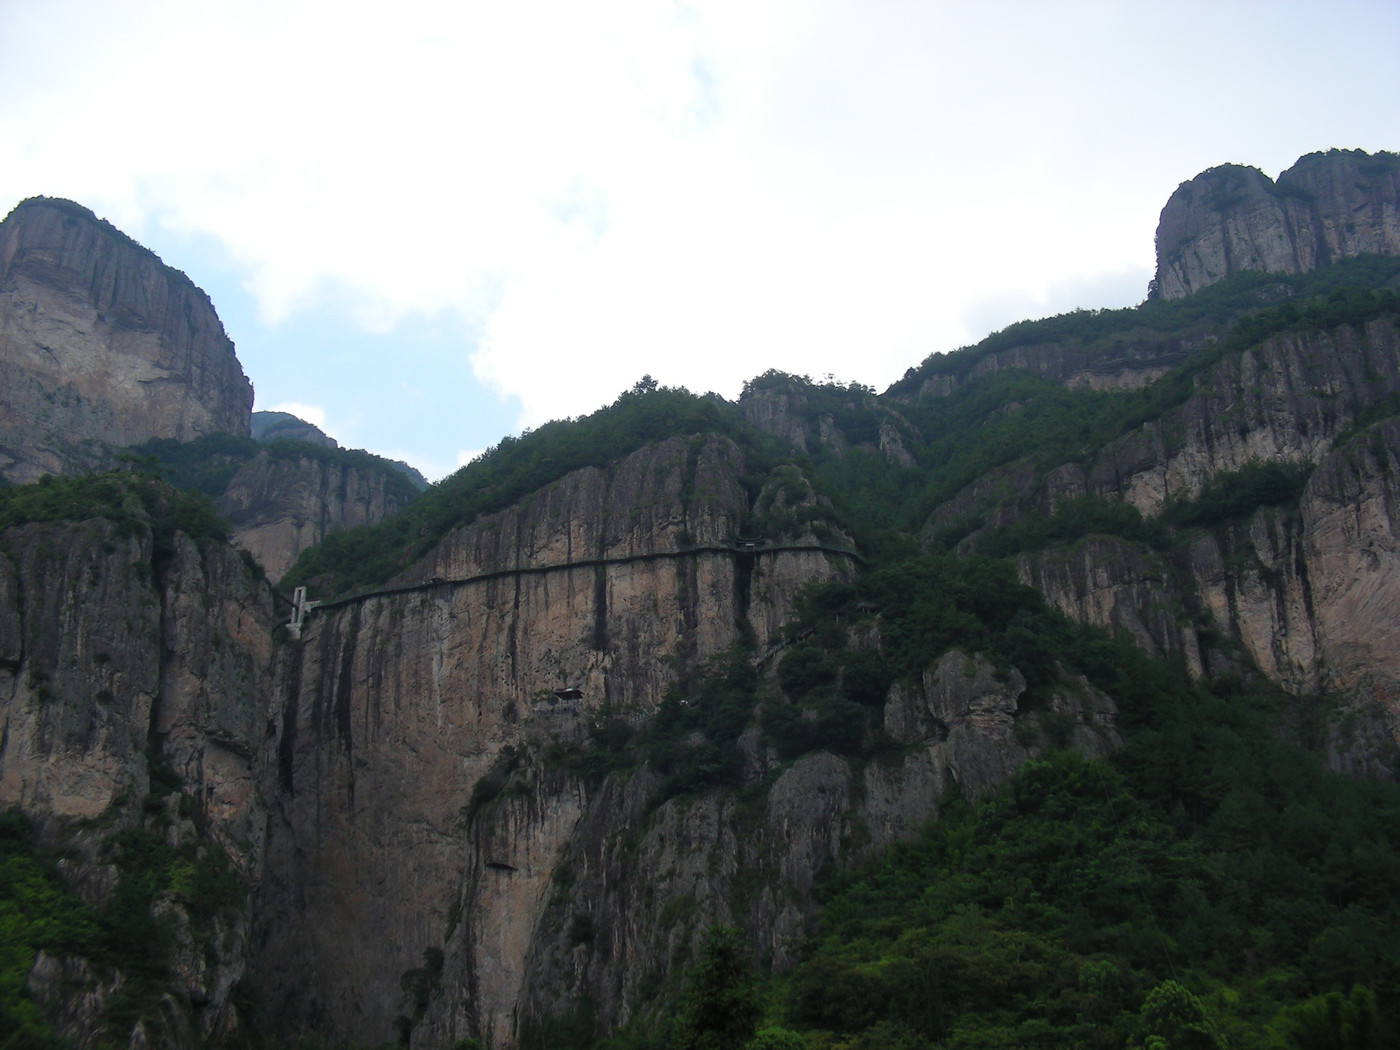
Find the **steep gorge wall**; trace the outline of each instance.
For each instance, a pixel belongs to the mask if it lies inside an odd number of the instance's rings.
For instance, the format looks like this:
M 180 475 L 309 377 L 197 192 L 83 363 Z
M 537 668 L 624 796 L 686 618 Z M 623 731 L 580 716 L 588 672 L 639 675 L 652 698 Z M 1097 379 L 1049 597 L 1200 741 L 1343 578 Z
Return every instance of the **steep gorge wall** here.
M 1237 652 L 1295 695 L 1326 697 L 1325 742 L 1333 766 L 1353 772 L 1383 772 L 1400 737 L 1400 674 L 1385 649 L 1393 632 L 1395 567 L 1390 554 L 1398 522 L 1390 468 L 1397 438 L 1394 421 L 1357 428 L 1400 396 L 1400 324 L 1385 316 L 1359 327 L 1283 333 L 1219 361 L 1196 378 L 1195 391 L 1184 403 L 1086 459 L 1046 470 L 1032 458 L 1007 464 L 983 476 L 932 513 L 929 531 L 975 521 L 994 528 L 1052 512 L 1065 501 L 1086 496 L 1127 501 L 1149 519 L 1159 517 L 1170 503 L 1196 499 L 1213 480 L 1261 463 L 1316 464 L 1297 510 L 1264 507 L 1248 521 L 1194 529 L 1169 553 L 1113 536 L 1094 536 L 1020 557 L 1020 575 L 1072 618 L 1126 634 L 1150 652 L 1180 660 L 1190 674 L 1229 673 Z
M 1396 660 L 1400 599 L 1400 421 L 1391 420 L 1374 427 L 1324 457 L 1310 477 L 1297 509 L 1262 507 L 1245 521 L 1192 530 L 1181 553 L 1170 556 L 1118 538 L 1098 536 L 1020 557 L 1020 575 L 1071 618 L 1128 634 L 1150 652 L 1180 659 L 1191 674 L 1237 672 L 1235 651 L 1294 695 L 1316 698 L 1319 742 L 1333 768 L 1360 775 L 1388 775 L 1400 741 L 1400 661 Z
M 226 855 L 241 883 L 253 882 L 262 875 L 265 813 L 255 756 L 267 722 L 273 659 L 271 594 L 242 558 L 222 544 L 193 541 L 177 532 L 169 550 L 155 548 L 152 533 L 97 518 L 77 523 L 32 524 L 0 531 L 0 808 L 16 806 L 30 817 L 47 847 L 65 851 L 64 873 L 89 904 L 105 903 L 119 881 L 112 848 L 122 835 L 139 831 L 189 855 L 216 848 Z M 245 901 L 197 923 L 185 889 L 160 884 L 147 923 L 168 923 L 173 941 L 163 1027 L 141 1026 L 148 1045 L 191 1045 L 211 1035 L 238 1032 L 242 1023 L 230 999 L 246 971 L 250 914 Z M 104 974 L 83 958 L 41 956 L 29 981 L 30 992 L 57 1021 L 59 1034 L 86 1048 L 103 1033 L 97 1018 L 130 985 L 131 973 Z M 179 788 L 169 798 L 152 794 L 160 777 L 172 777 Z M 124 1046 L 131 1032 L 105 1033 Z
M 1001 676 L 984 660 L 954 650 L 933 663 L 915 686 L 893 690 L 885 711 L 885 728 L 899 750 L 865 766 L 823 751 L 784 763 L 750 730 L 742 740 L 744 783 L 697 795 L 667 796 L 662 778 L 646 768 L 589 783 L 550 769 L 532 754 L 519 761 L 498 797 L 470 820 L 457 925 L 448 932 L 441 988 L 413 1033 L 413 1046 L 433 1047 L 479 1032 L 495 1047 L 516 1045 L 523 1036 L 548 1044 L 555 1026 L 590 1022 L 609 1032 L 638 1014 L 654 1013 L 660 993 L 674 996 L 704 928 L 720 922 L 743 930 L 757 960 L 780 971 L 792 966 L 816 915 L 814 888 L 828 866 L 856 861 L 916 832 L 936 815 L 945 790 L 975 798 L 999 784 L 1037 749 L 1038 718 L 1017 710 L 1026 683 L 1016 671 Z M 1113 702 L 1092 690 L 1071 688 L 1053 698 L 1051 710 L 1068 721 L 1075 746 L 1100 754 L 1116 742 Z M 566 813 L 572 832 L 560 839 L 555 824 Z M 509 943 L 499 936 L 502 929 L 516 931 Z
M 551 740 L 578 740 L 600 706 L 644 716 L 654 711 L 679 671 L 721 652 L 740 636 L 748 610 L 762 646 L 803 583 L 849 570 L 849 561 L 815 551 L 688 550 L 731 542 L 749 511 L 739 450 L 725 439 L 673 439 L 640 451 L 606 470 L 578 470 L 511 508 L 459 529 L 399 582 L 421 585 L 413 591 L 368 598 L 315 613 L 284 691 L 285 706 L 276 737 L 268 740 L 269 798 L 276 797 L 261 908 L 259 965 L 280 1031 L 316 1028 L 373 1040 L 393 1038 L 395 1018 L 413 1014 L 399 977 L 424 967 L 425 952 L 441 949 L 454 922 L 474 938 L 459 986 L 474 990 L 472 1009 L 509 1040 L 546 887 L 587 803 L 580 785 L 545 765 L 517 803 L 528 811 L 509 835 L 486 834 L 469 820 L 478 783 L 529 747 L 536 763 Z M 582 701 L 559 700 L 554 691 L 581 689 Z M 475 888 L 451 920 L 466 878 Z
M 1190 674 L 1229 672 L 1231 658 L 1218 639 L 1237 646 L 1254 666 L 1296 695 L 1324 697 L 1324 740 L 1332 766 L 1353 773 L 1384 774 L 1400 740 L 1400 663 L 1395 659 L 1400 593 L 1400 421 L 1393 419 L 1375 425 L 1329 451 L 1324 444 L 1297 508 L 1263 506 L 1246 521 L 1190 530 L 1179 553 L 1168 557 L 1148 547 L 1112 537 L 1094 537 L 1020 558 L 1021 576 L 1072 618 L 1127 633 L 1152 653 L 1179 657 Z M 1250 447 L 1249 435 L 1240 434 L 1240 447 Z
M 184 276 L 76 204 L 36 197 L 17 206 L 0 225 L 0 358 L 6 377 L 0 392 L 0 472 L 13 481 L 29 481 L 43 474 L 80 469 L 92 460 L 95 442 L 125 447 L 154 437 L 187 440 L 208 433 L 248 434 L 253 390 L 235 358 L 233 346 L 207 297 Z
M 1345 325 L 1328 331 L 1285 332 L 1220 361 L 1196 377 L 1195 390 L 1183 403 L 1108 444 L 1083 461 L 1063 463 L 1046 471 L 1034 456 L 992 469 L 936 508 L 927 522 L 930 530 L 972 520 L 994 526 L 1008 524 L 1026 515 L 1049 514 L 1063 501 L 1089 495 L 1128 501 L 1149 519 L 1159 516 L 1169 501 L 1194 500 L 1216 476 L 1261 462 L 1310 463 L 1327 455 L 1338 435 L 1344 435 L 1377 407 L 1400 395 L 1400 322 L 1385 316 L 1359 328 Z

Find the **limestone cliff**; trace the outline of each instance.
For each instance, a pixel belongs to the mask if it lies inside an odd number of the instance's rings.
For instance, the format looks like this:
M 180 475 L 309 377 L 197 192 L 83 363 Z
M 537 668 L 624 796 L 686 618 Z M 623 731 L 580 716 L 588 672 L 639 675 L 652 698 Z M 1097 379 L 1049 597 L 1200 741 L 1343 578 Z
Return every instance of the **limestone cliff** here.
M 279 440 L 295 440 L 327 448 L 339 448 L 338 442 L 313 424 L 285 412 L 264 410 L 253 412 L 251 418 L 251 437 L 263 443 Z
M 419 493 L 409 478 L 387 461 L 362 453 L 339 452 L 331 455 L 289 441 L 260 451 L 240 465 L 215 503 L 218 510 L 233 525 L 235 545 L 251 553 L 274 582 L 280 579 L 303 551 L 335 531 L 377 523 L 408 504 Z
M 723 651 L 746 629 L 764 646 L 803 583 L 850 570 L 851 560 L 799 544 L 749 550 L 732 543 L 751 508 L 740 483 L 744 457 L 724 438 L 672 439 L 630 455 L 607 470 L 585 469 L 566 476 L 521 503 L 454 531 L 391 592 L 317 609 L 302 641 L 274 739 L 278 780 L 265 793 L 276 800 L 261 911 L 264 949 L 259 961 L 279 1023 L 293 1029 L 323 1021 L 335 1031 L 391 1038 L 396 1017 L 413 1015 L 398 978 L 423 969 L 425 953 L 440 949 L 455 925 L 479 938 L 461 981 L 508 1046 L 543 893 L 587 801 L 580 784 L 535 762 L 518 833 L 504 840 L 476 829 L 469 818 L 477 785 L 510 771 L 518 748 L 577 738 L 600 709 L 646 717 L 681 671 Z M 459 904 L 464 878 L 476 898 Z
M 414 1045 L 438 1046 L 479 1031 L 495 1046 L 510 1046 L 525 1035 L 548 1043 L 551 1031 L 587 1014 L 608 1030 L 656 1007 L 655 994 L 675 987 L 703 929 L 717 922 L 745 929 L 757 954 L 781 971 L 794 963 L 815 914 L 814 886 L 828 866 L 865 856 L 913 833 L 936 814 L 944 790 L 973 798 L 999 785 L 1035 748 L 1035 717 L 1017 716 L 1025 681 L 1013 671 L 1003 678 L 985 661 L 954 651 L 929 668 L 917 687 L 895 690 L 886 707 L 886 730 L 902 746 L 898 756 L 859 769 L 845 757 L 819 752 L 785 764 L 749 736 L 744 784 L 700 796 L 667 797 L 660 777 L 646 770 L 592 784 L 551 771 L 534 750 L 515 757 L 501 793 L 467 822 L 456 923 L 447 930 L 442 984 L 414 1032 Z M 1115 741 L 1113 703 L 1095 691 L 1078 687 L 1056 697 L 1053 706 L 1070 721 L 1078 745 L 1095 754 Z
M 82 207 L 57 199 L 33 198 L 18 205 L 0 225 L 0 358 L 6 378 L 0 393 L 0 474 L 17 481 L 82 468 L 96 461 L 100 444 L 127 446 L 155 437 L 187 440 L 209 432 L 248 434 L 252 390 L 208 298 L 184 276 Z
M 1315 464 L 1296 510 L 1264 506 L 1243 522 L 1189 530 L 1185 557 L 1167 558 L 1159 551 L 1112 537 L 1097 537 L 1021 558 L 1021 575 L 1073 618 L 1125 632 L 1150 651 L 1179 658 L 1191 674 L 1230 671 L 1230 657 L 1212 632 L 1241 649 L 1248 660 L 1295 695 L 1332 697 L 1328 736 L 1331 762 L 1340 769 L 1381 772 L 1400 733 L 1400 671 L 1387 656 L 1395 609 L 1393 556 L 1396 500 L 1391 466 L 1400 448 L 1400 430 L 1393 419 L 1356 431 L 1370 407 L 1391 403 L 1400 389 L 1400 334 L 1393 319 L 1329 332 L 1273 338 L 1221 363 L 1198 382 L 1197 393 L 1181 407 L 1111 447 L 1086 468 L 1070 464 L 1037 480 L 1030 463 L 1018 465 L 1025 485 L 1012 501 L 988 478 L 934 515 L 942 522 L 982 513 L 992 524 L 1050 510 L 1061 500 L 1089 494 L 1130 501 L 1149 518 L 1198 496 L 1212 480 L 1261 462 Z
M 1382 317 L 1358 327 L 1346 325 L 1327 331 L 1289 331 L 1223 357 L 1195 377 L 1190 395 L 1123 436 L 1091 451 L 1084 461 L 1064 463 L 1048 470 L 1038 457 L 1027 457 L 990 470 L 937 507 L 929 519 L 930 529 L 968 521 L 995 527 L 1030 514 L 1049 514 L 1063 500 L 1089 495 L 1126 500 L 1149 518 L 1158 516 L 1171 500 L 1193 500 L 1213 477 L 1257 462 L 1316 462 L 1330 450 L 1334 441 L 1375 408 L 1400 395 L 1400 324 L 1392 317 Z
M 121 1044 L 189 1046 L 217 1034 L 220 1040 L 241 1029 L 231 993 L 246 972 L 249 925 L 246 888 L 262 875 L 265 816 L 254 760 L 266 721 L 273 650 L 271 595 L 255 570 L 224 545 L 145 523 L 94 517 L 82 522 L 37 523 L 0 531 L 0 806 L 17 806 L 34 821 L 43 843 L 65 853 L 64 875 L 93 906 L 140 900 L 135 924 L 169 938 L 168 974 L 153 990 L 107 951 L 100 964 L 80 957 L 41 956 L 29 980 L 30 992 L 58 1022 L 58 1033 L 86 1048 L 102 1037 Z M 166 1007 L 135 1022 L 141 1033 L 115 1028 L 127 1014 L 108 1011 L 153 995 L 167 995 Z M 214 896 L 196 892 L 204 875 L 230 881 Z M 131 866 L 140 856 L 168 858 L 157 872 Z
M 1273 181 L 1256 169 L 1231 164 L 1213 168 L 1178 187 L 1162 211 L 1157 233 L 1157 271 L 1153 293 L 1167 299 L 1181 298 L 1234 273 L 1250 270 L 1298 274 L 1359 254 L 1400 255 L 1400 155 L 1336 150 L 1304 157 Z

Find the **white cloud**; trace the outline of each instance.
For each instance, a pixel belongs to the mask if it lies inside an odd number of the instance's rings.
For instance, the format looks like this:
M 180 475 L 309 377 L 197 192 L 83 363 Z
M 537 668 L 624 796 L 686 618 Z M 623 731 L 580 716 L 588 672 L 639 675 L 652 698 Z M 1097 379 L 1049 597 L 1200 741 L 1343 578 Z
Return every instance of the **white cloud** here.
M 1128 282 L 1094 276 L 1149 272 L 1157 211 L 1178 182 L 1222 160 L 1243 160 L 1275 173 L 1303 151 L 1335 145 L 1394 148 L 1387 101 L 1400 91 L 1391 44 L 1366 5 L 1269 8 L 1268 33 L 1198 32 L 1197 20 L 1242 27 L 1263 8 L 1185 3 L 1167 20 L 1141 4 L 696 2 L 485 3 L 223 0 L 215 2 L 52 0 L 0 6 L 1 196 L 55 193 L 82 200 L 137 236 L 154 226 L 217 239 L 237 265 L 267 324 L 324 311 L 351 317 L 363 329 L 390 334 L 408 317 L 452 318 L 479 380 L 522 404 L 521 426 L 592 410 L 642 375 L 733 395 L 744 378 L 771 367 L 885 383 L 925 356 L 981 337 L 983 323 L 1014 309 L 1105 305 L 1065 295 L 1125 295 Z M 332 413 L 351 421 L 375 417 L 376 389 Z M 1232 98 L 1255 97 L 1267 82 L 1271 106 L 1242 122 Z M 1336 77 L 1327 56 L 1346 53 L 1349 77 Z

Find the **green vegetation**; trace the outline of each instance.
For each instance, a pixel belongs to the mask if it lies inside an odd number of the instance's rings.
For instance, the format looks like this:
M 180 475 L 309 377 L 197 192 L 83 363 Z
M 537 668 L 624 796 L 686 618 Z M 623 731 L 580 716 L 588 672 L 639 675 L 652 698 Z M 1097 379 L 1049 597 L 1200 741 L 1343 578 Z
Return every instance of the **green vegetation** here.
M 190 918 L 189 929 L 199 945 L 211 935 L 213 917 L 233 914 L 245 906 L 245 888 L 225 854 L 215 843 L 170 845 L 166 834 L 170 822 L 159 796 L 151 796 L 144 825 L 116 833 L 105 841 L 103 860 L 114 866 L 118 879 L 104 906 L 96 909 L 75 896 L 59 873 L 58 856 L 38 845 L 27 818 L 16 809 L 0 812 L 0 1046 L 10 1050 L 61 1050 L 62 1046 L 26 987 L 39 951 L 59 959 L 81 958 L 103 975 L 120 972 L 124 979 L 119 989 L 106 997 L 102 1018 L 106 1032 L 97 1045 L 103 1048 L 127 1045 L 125 1036 L 141 1018 L 157 1016 L 172 985 L 171 956 L 174 943 L 174 919 L 154 906 L 160 901 L 179 904 Z
M 576 469 L 610 467 L 633 450 L 684 437 L 692 480 L 701 435 L 726 435 L 743 451 L 753 527 L 765 537 L 852 535 L 867 560 L 856 575 L 805 589 L 781 647 L 762 653 L 748 636 L 704 665 L 676 652 L 676 681 L 651 719 L 615 707 L 595 711 L 586 743 L 556 746 L 544 756 L 591 784 L 644 767 L 662 779 L 649 801 L 730 790 L 750 813 L 775 774 L 746 759 L 741 738 L 781 764 L 821 749 L 862 765 L 905 757 L 883 726 L 892 686 L 912 687 L 946 653 L 959 649 L 1026 683 L 1020 713 L 1038 745 L 1067 745 L 1076 727 L 1057 705 L 1083 681 L 1114 698 L 1125 745 L 1106 760 L 1049 749 L 989 798 L 948 801 L 940 820 L 918 839 L 836 875 L 822 888 L 819 930 L 792 974 L 760 980 L 736 931 L 710 929 L 686 980 L 673 979 L 674 1015 L 647 1015 L 600 1045 L 595 1005 L 580 998 L 521 1037 L 530 1048 L 659 1047 L 835 1050 L 1020 1047 L 1253 1048 L 1370 1047 L 1400 1043 L 1400 784 L 1335 777 L 1307 747 L 1323 714 L 1247 672 L 1193 682 L 1180 663 L 1152 658 L 1126 640 L 1074 625 L 1017 577 L 1015 556 L 1107 534 L 1147 549 L 1168 573 L 1203 529 L 1228 537 L 1262 507 L 1294 515 L 1313 464 L 1261 462 L 1213 478 L 1195 499 L 1174 501 L 1152 522 L 1124 502 L 1092 495 L 1058 500 L 1053 513 L 986 521 L 980 508 L 941 530 L 927 529 L 930 515 L 974 481 L 1012 502 L 1059 465 L 1084 463 L 1191 398 L 1213 367 L 1268 338 L 1395 317 L 1400 259 L 1361 259 L 1302 278 L 1244 274 L 1188 299 L 1025 322 L 910 372 L 883 400 L 868 388 L 767 372 L 746 386 L 746 398 L 775 395 L 810 451 L 784 452 L 744 421 L 743 407 L 643 380 L 603 410 L 509 438 L 378 526 L 339 533 L 305 554 L 285 580 L 328 597 L 388 581 L 458 527 L 505 508 Z M 0 1050 L 59 1045 L 24 984 L 38 952 L 81 957 L 128 980 L 106 1006 L 114 1034 L 153 1014 L 169 987 L 177 904 L 197 937 L 244 905 L 245 886 L 220 849 L 169 844 L 172 813 L 197 814 L 154 750 L 141 825 L 109 836 L 101 857 L 119 876 L 103 909 L 82 904 L 17 814 L 0 816 L 0 1026 Z M 131 454 L 136 467 L 161 472 L 184 491 L 128 471 L 0 489 L 0 526 L 101 517 L 168 554 L 176 532 L 218 541 L 229 533 L 208 502 L 254 454 L 384 468 L 377 456 L 215 435 L 192 443 L 152 442 Z M 1070 388 L 1021 370 L 978 370 L 992 354 L 1038 345 L 1094 355 L 1133 346 L 1201 348 L 1155 384 L 1120 394 Z M 463 822 L 489 822 L 501 798 L 528 788 L 531 751 L 507 748 L 460 808 Z M 444 953 L 435 947 L 402 976 L 404 1041 L 442 990 Z M 588 953 L 608 933 L 583 909 L 559 923 L 569 949 Z M 1361 412 L 1347 438 L 1400 413 L 1393 393 Z M 690 895 L 667 904 L 663 922 L 690 922 L 701 905 Z M 913 398 L 922 383 L 948 376 L 944 397 Z M 893 468 L 879 447 L 894 440 L 908 453 Z M 1203 630 L 1225 667 L 1238 656 Z
M 36 850 L 28 820 L 16 810 L 0 811 L 0 1046 L 6 1050 L 59 1050 L 60 1045 L 39 1006 L 29 995 L 25 985 L 40 950 L 53 955 L 81 954 L 98 936 L 97 916 L 65 885 L 52 860 Z
M 40 522 L 75 521 L 103 518 L 116 524 L 121 535 L 136 535 L 150 529 L 156 556 L 173 551 L 173 535 L 178 531 L 194 539 L 227 540 L 229 528 L 204 497 L 178 491 L 150 477 L 118 471 L 95 475 L 64 478 L 46 476 L 33 484 L 0 489 L 0 528 Z
M 681 1010 L 679 1047 L 683 1050 L 744 1050 L 754 1036 L 763 1009 L 757 979 L 748 961 L 746 948 L 737 930 L 725 927 L 712 927 L 706 932 L 701 947 L 701 955 L 687 982 Z
M 1261 506 L 1296 506 L 1314 466 L 1310 463 L 1291 463 L 1272 461 L 1251 464 L 1237 471 L 1224 472 L 1211 479 L 1194 500 L 1169 503 L 1162 516 L 1164 522 L 1178 527 L 1195 527 L 1210 526 L 1244 519 L 1250 516 Z
M 840 434 L 845 446 L 788 455 L 834 507 L 863 550 L 878 553 L 893 534 L 918 530 L 930 512 L 972 482 L 1024 460 L 1038 473 L 1086 458 L 1186 401 L 1207 369 L 1229 356 L 1280 333 L 1355 326 L 1400 312 L 1400 293 L 1373 289 L 1400 275 L 1400 259 L 1367 256 L 1298 278 L 1245 273 L 1188 298 L 1114 311 L 1084 311 L 1014 326 L 960 352 L 932 357 L 888 392 L 895 400 L 911 397 L 930 376 L 951 375 L 961 380 L 949 395 L 901 404 L 897 413 L 865 386 L 824 382 L 769 371 L 746 384 L 746 398 L 777 390 L 788 395 L 787 412 L 813 436 L 823 427 Z M 382 584 L 426 552 L 451 529 L 498 510 L 578 468 L 605 467 L 642 446 L 676 436 L 712 433 L 728 436 L 745 450 L 754 479 L 782 461 L 774 442 L 745 425 L 739 408 L 718 398 L 658 386 L 648 376 L 606 408 L 580 419 L 557 421 L 500 444 L 420 497 L 413 506 L 376 526 L 337 533 L 303 555 L 284 581 L 289 586 L 311 583 L 318 594 L 335 595 Z M 1130 342 L 1151 344 L 1155 340 L 1173 346 L 1193 340 L 1205 346 L 1162 379 L 1137 391 L 1110 393 L 1071 388 L 1014 368 L 973 376 L 975 364 L 998 350 L 1051 343 L 1097 352 Z M 917 466 L 907 470 L 890 469 L 877 447 L 886 426 L 905 443 Z
M 954 807 L 918 843 L 896 848 L 877 864 L 849 872 L 831 889 L 816 950 L 794 974 L 785 993 L 788 1024 L 822 1036 L 814 1045 L 863 1047 L 1082 1046 L 1121 1047 L 1162 1035 L 1169 1045 L 1227 1045 L 1235 1048 L 1328 1045 L 1289 1041 L 1290 1019 L 1315 1014 L 1314 998 L 1357 994 L 1376 1006 L 1365 1016 L 1390 1046 L 1400 1031 L 1400 947 L 1394 891 L 1400 887 L 1400 791 L 1394 783 L 1362 782 L 1326 775 L 1312 756 L 1276 743 L 1254 752 L 1248 736 L 1264 729 L 1267 708 L 1235 710 L 1237 726 L 1194 722 L 1213 702 L 1203 694 L 1170 716 L 1142 711 L 1151 726 L 1109 765 L 1062 752 L 1022 768 L 1005 793 L 980 805 Z M 1161 1000 L 1168 986 L 1193 989 L 1191 1017 L 1177 1027 L 1220 1042 L 1182 1043 L 1162 1029 Z M 1351 867 L 1362 856 L 1366 876 Z
M 1400 275 L 1400 257 L 1370 255 L 1348 259 L 1304 275 L 1287 275 L 1251 272 L 1237 274 L 1186 297 L 1172 300 L 1150 299 L 1137 306 L 1117 309 L 1077 310 L 1047 318 L 1017 322 L 971 346 L 949 354 L 930 355 L 919 367 L 910 369 L 888 392 L 898 398 L 915 393 L 928 378 L 944 374 L 966 378 L 983 358 L 1012 349 L 1053 345 L 1102 352 L 1131 341 L 1147 345 L 1177 339 L 1216 335 L 1243 318 L 1288 299 L 1290 306 L 1340 291 L 1382 290 Z

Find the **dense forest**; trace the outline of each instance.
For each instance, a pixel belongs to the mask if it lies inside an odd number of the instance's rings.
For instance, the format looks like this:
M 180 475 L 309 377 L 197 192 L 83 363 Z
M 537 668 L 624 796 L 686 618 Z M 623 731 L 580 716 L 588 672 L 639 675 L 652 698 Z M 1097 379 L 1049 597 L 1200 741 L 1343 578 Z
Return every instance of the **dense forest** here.
M 1281 333 L 1338 329 L 1400 315 L 1399 261 L 1362 258 L 1297 278 L 1242 274 L 1186 299 L 1023 322 L 953 354 L 931 356 L 887 392 L 771 372 L 750 381 L 739 404 L 642 380 L 600 411 L 509 438 L 378 526 L 339 532 L 305 554 L 284 581 L 329 597 L 387 583 L 454 529 L 497 511 L 577 468 L 606 467 L 631 451 L 672 436 L 723 434 L 741 448 L 753 490 L 777 469 L 790 466 L 813 485 L 833 529 L 853 538 L 864 559 L 854 577 L 808 588 L 776 656 L 743 639 L 719 659 L 683 670 L 662 707 L 646 721 L 603 709 L 586 742 L 552 748 L 546 760 L 595 784 L 645 767 L 665 778 L 660 798 L 741 790 L 739 739 L 749 729 L 783 761 L 824 749 L 860 765 L 899 760 L 881 720 L 886 697 L 951 649 L 983 655 L 1003 675 L 1020 674 L 1033 759 L 994 795 L 951 799 L 919 838 L 825 877 L 813 937 L 795 970 L 771 974 L 735 929 L 712 927 L 686 973 L 621 1031 L 605 1035 L 580 1015 L 561 1016 L 525 1036 L 537 1048 L 824 1050 L 1049 1047 L 1370 1049 L 1400 1044 L 1400 780 L 1351 777 L 1328 771 L 1319 746 L 1330 698 L 1287 695 L 1218 634 L 1210 673 L 1192 679 L 1179 657 L 1149 655 L 1124 637 L 1073 623 L 1017 577 L 1017 556 L 1103 534 L 1144 546 L 1170 562 L 1204 531 L 1224 530 L 1257 514 L 1293 515 L 1314 464 L 1261 462 L 1224 474 L 1148 521 L 1125 501 L 1087 495 L 994 523 L 974 518 L 930 525 L 930 515 L 976 479 L 1018 462 L 1035 478 L 1079 461 L 1183 403 L 1213 364 Z M 157 832 L 134 832 L 119 845 L 120 888 L 104 910 L 82 903 L 63 883 L 60 858 L 39 847 L 21 815 L 0 818 L 0 1050 L 51 1050 L 59 1045 L 24 988 L 36 954 L 96 943 L 91 962 L 133 975 L 121 1008 L 136 1016 L 158 996 L 167 929 L 142 920 L 155 894 L 176 884 L 196 914 L 215 914 L 245 893 L 218 854 L 169 848 Z M 103 516 L 166 545 L 175 529 L 214 543 L 228 534 L 202 496 L 218 493 L 252 444 L 233 438 L 141 449 L 130 471 L 0 491 L 0 526 Z M 1126 347 L 1186 348 L 1156 381 L 1125 391 L 1073 387 L 1025 368 L 987 366 L 997 355 L 1022 350 L 1104 354 Z M 1052 708 L 1055 693 L 1081 681 L 1114 699 L 1123 746 L 1096 757 L 1071 748 L 1073 727 Z M 779 394 L 797 423 L 841 435 L 801 450 L 747 421 L 744 404 Z M 183 805 L 168 778 L 154 777 L 147 810 L 157 818 Z M 1354 439 L 1400 410 L 1394 400 L 1375 403 L 1336 442 Z M 897 436 L 913 464 L 892 470 L 881 441 Z M 483 781 L 475 806 L 501 786 Z

